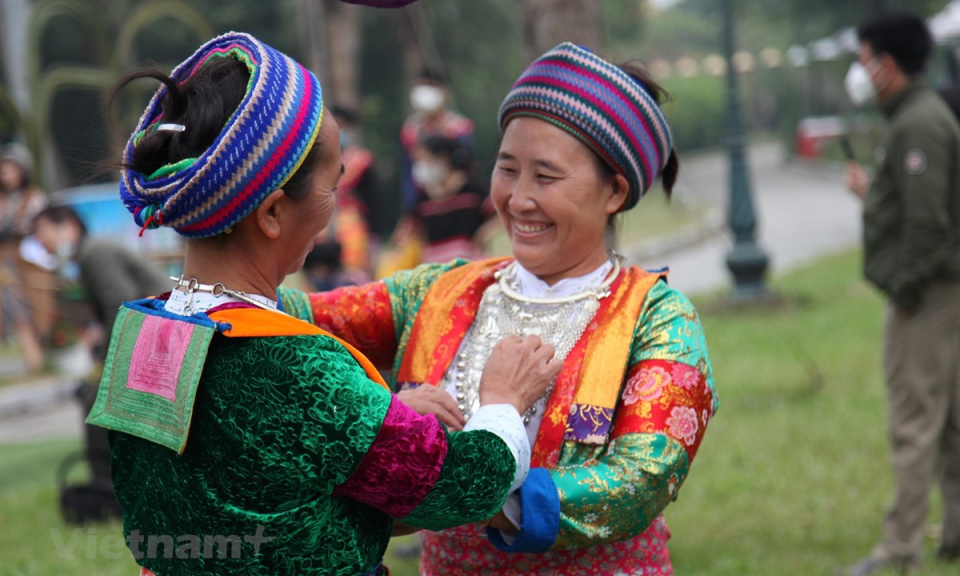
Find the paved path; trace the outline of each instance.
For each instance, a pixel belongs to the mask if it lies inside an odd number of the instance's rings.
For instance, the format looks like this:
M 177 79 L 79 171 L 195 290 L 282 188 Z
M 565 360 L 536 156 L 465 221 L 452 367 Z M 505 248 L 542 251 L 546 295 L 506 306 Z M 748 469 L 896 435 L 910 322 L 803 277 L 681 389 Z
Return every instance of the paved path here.
M 823 254 L 847 249 L 858 244 L 860 231 L 858 202 L 842 187 L 842 169 L 831 165 L 784 164 L 778 145 L 765 144 L 751 148 L 749 157 L 755 202 L 759 215 L 759 240 L 770 257 L 773 274 L 805 263 Z M 80 407 L 64 395 L 71 383 L 55 381 L 0 389 L 0 443 L 24 442 L 53 437 L 76 437 L 82 433 Z M 724 232 L 688 248 L 659 256 L 640 259 L 639 263 L 647 267 L 670 266 L 670 284 L 687 293 L 719 289 L 731 282 L 724 261 L 730 246 L 729 236 Z M 715 153 L 685 159 L 675 194 L 677 202 L 687 199 L 706 203 L 724 211 L 727 192 L 727 163 L 724 155 Z
M 778 273 L 808 262 L 822 255 L 848 249 L 857 245 L 860 238 L 860 203 L 842 186 L 843 175 L 841 166 L 818 164 L 784 163 L 779 146 L 774 143 L 751 147 L 748 159 L 755 207 L 758 213 L 758 240 L 770 258 L 771 272 Z M 670 266 L 670 284 L 687 294 L 723 288 L 732 283 L 724 261 L 733 243 L 727 231 L 695 246 L 659 256 L 641 259 L 638 263 L 649 268 Z M 726 213 L 728 170 L 726 157 L 721 154 L 709 154 L 689 159 L 681 165 L 681 174 L 675 194 L 678 201 L 687 198 L 706 203 Z

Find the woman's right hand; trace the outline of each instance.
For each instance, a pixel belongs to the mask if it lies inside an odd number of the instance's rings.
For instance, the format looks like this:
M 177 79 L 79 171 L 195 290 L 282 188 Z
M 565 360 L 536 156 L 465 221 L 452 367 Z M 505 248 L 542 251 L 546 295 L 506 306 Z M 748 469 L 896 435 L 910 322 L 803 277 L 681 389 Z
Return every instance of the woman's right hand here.
M 518 336 L 508 336 L 496 344 L 484 368 L 479 389 L 480 405 L 495 404 L 512 404 L 521 415 L 527 410 L 542 396 L 561 369 L 562 361 L 555 357 L 555 348 L 549 344 L 544 344 L 538 336 L 528 336 L 522 339 Z

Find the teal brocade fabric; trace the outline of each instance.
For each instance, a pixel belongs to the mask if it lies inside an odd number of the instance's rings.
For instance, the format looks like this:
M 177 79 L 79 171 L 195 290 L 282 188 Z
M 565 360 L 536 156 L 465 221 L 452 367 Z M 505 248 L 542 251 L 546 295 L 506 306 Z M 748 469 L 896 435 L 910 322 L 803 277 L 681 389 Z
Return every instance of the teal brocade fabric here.
M 497 514 L 507 499 L 510 483 L 497 482 L 491 479 L 511 477 L 516 473 L 516 462 L 508 447 L 493 433 L 483 430 L 448 434 L 449 447 L 443 468 L 434 488 L 411 514 L 401 520 L 405 524 L 431 530 L 439 530 L 456 525 L 484 521 Z M 484 477 L 492 480 L 485 482 L 481 481 Z
M 373 441 L 392 398 L 381 387 L 369 381 L 357 363 L 332 339 L 306 336 L 231 339 L 217 335 L 212 344 L 198 392 L 186 450 L 182 456 L 153 443 L 123 434 L 111 434 L 112 471 L 118 499 L 124 511 L 124 531 L 128 538 L 135 529 L 142 536 L 170 536 L 176 546 L 188 537 L 253 536 L 259 531 L 271 541 L 261 545 L 256 557 L 252 543 L 241 541 L 239 558 L 165 558 L 163 549 L 150 555 L 145 542 L 142 553 L 160 558 L 143 558 L 138 562 L 162 576 L 259 574 L 308 575 L 353 575 L 373 568 L 384 552 L 392 525 L 387 515 L 353 500 L 330 497 L 335 487 L 348 479 Z
M 344 348 L 329 337 L 306 336 L 259 338 L 228 338 L 217 335 L 211 345 L 197 395 L 188 442 L 182 456 L 162 446 L 124 434 L 111 433 L 112 469 L 116 493 L 124 512 L 124 532 L 132 541 L 142 537 L 138 562 L 160 576 L 229 575 L 313 576 L 361 574 L 377 567 L 386 548 L 393 522 L 385 513 L 353 499 L 332 497 L 333 490 L 353 475 L 376 438 L 393 396 L 369 378 Z M 502 505 L 516 468 L 509 449 L 497 436 L 482 432 L 447 435 L 448 448 L 439 479 L 418 507 L 404 520 L 422 526 L 445 527 L 489 516 Z M 237 546 L 212 547 L 214 554 L 190 543 L 196 538 L 201 544 L 216 537 L 235 538 Z M 252 540 L 259 535 L 268 540 L 255 550 Z M 162 544 L 150 551 L 149 537 Z M 167 549 L 163 538 L 169 538 L 173 546 Z

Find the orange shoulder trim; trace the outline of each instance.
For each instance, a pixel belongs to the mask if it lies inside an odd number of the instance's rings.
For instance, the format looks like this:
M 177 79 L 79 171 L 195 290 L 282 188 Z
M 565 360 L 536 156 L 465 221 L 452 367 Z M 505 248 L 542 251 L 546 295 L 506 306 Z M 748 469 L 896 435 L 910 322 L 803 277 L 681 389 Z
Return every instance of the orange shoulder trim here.
M 272 311 L 259 308 L 229 308 L 207 314 L 214 322 L 230 324 L 231 328 L 221 333 L 228 337 L 267 337 L 313 335 L 320 335 L 330 337 L 344 346 L 362 367 L 370 379 L 389 390 L 389 388 L 378 371 L 366 357 L 349 343 L 309 323 L 277 311 Z

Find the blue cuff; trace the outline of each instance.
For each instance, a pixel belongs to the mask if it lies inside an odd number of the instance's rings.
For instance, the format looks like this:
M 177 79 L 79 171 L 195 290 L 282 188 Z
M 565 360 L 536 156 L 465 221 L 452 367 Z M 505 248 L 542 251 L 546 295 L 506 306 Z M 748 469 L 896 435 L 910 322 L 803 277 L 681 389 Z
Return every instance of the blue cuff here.
M 541 553 L 552 547 L 555 542 L 559 528 L 560 514 L 560 504 L 557 489 L 547 468 L 531 468 L 526 480 L 516 493 L 520 496 L 522 513 L 520 531 L 513 543 L 508 546 L 499 530 L 488 528 L 487 533 L 489 539 L 494 546 L 503 552 Z

